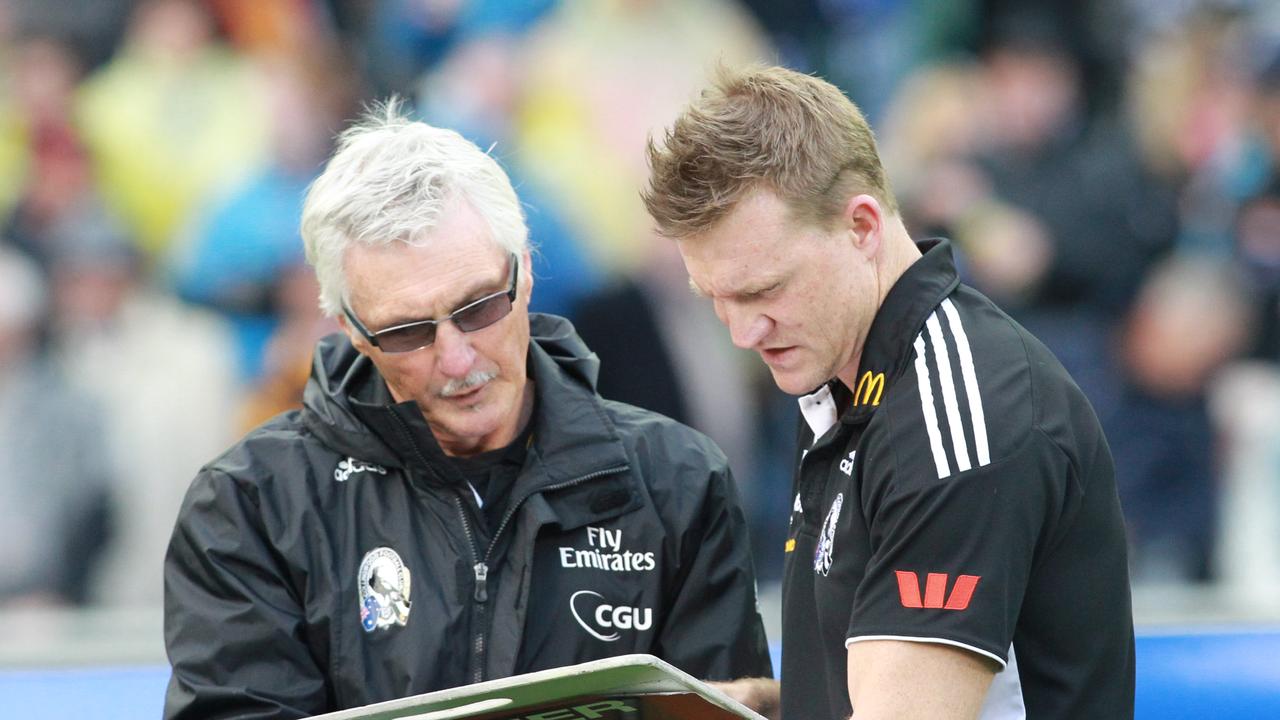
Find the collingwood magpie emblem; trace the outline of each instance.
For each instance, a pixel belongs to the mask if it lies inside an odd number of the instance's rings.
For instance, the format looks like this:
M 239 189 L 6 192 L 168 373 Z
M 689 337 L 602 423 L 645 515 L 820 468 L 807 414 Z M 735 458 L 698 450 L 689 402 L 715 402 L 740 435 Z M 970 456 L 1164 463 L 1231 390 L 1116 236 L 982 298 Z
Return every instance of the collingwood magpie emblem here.
M 365 554 L 358 571 L 358 581 L 361 625 L 366 632 L 395 625 L 403 626 L 407 624 L 411 606 L 410 598 L 411 586 L 410 572 L 396 552 L 388 547 L 379 547 Z
M 829 512 L 824 521 L 814 559 L 814 572 L 820 575 L 827 576 L 832 565 L 832 552 L 835 532 L 843 502 L 843 493 L 839 493 L 836 497 Z

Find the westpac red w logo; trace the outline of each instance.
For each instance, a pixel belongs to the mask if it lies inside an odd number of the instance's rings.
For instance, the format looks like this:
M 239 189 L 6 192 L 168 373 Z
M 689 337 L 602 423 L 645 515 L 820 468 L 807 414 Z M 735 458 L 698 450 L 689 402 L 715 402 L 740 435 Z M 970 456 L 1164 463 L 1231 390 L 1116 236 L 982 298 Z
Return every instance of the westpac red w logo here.
M 927 573 L 923 599 L 922 600 L 918 576 L 916 572 L 898 570 L 896 574 L 902 607 L 954 610 L 960 611 L 967 608 L 981 576 L 967 575 L 958 575 L 949 597 L 944 598 L 948 581 L 948 575 L 944 573 Z

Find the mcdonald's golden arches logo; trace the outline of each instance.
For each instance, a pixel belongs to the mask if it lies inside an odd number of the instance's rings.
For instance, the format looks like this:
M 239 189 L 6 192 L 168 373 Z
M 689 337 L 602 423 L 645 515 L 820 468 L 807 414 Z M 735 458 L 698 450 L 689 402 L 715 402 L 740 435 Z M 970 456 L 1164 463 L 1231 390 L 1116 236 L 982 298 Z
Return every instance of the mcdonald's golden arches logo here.
M 879 406 L 885 382 L 884 373 L 874 373 L 866 370 L 859 380 L 853 396 L 853 406 L 868 405 Z

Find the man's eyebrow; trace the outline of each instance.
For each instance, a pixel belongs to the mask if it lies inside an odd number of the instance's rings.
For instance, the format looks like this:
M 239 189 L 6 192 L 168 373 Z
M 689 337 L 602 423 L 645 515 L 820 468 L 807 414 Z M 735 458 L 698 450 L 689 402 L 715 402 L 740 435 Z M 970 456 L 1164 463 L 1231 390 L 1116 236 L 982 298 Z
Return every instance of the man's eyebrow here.
M 427 320 L 438 320 L 466 305 L 499 291 L 491 288 L 491 282 L 478 279 L 474 279 L 467 287 L 466 291 L 459 294 L 439 316 L 428 316 L 421 314 L 416 315 L 408 313 L 395 312 L 387 321 L 378 323 L 381 328 L 385 329 Z M 505 283 L 506 275 L 503 280 Z
M 780 277 L 772 277 L 758 280 L 751 284 L 738 288 L 729 290 L 721 294 L 721 297 L 736 300 L 748 300 L 756 297 L 778 286 L 783 282 L 784 278 Z M 698 297 L 706 298 L 711 297 L 710 293 L 703 291 L 690 277 L 689 284 L 691 292 Z

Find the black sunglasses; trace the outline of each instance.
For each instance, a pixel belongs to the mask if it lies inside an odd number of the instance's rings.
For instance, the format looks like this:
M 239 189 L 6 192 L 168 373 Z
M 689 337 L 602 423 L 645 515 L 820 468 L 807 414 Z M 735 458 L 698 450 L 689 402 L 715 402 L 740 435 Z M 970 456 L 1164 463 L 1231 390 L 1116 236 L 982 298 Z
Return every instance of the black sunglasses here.
M 513 252 L 509 257 L 510 272 L 507 289 L 482 298 L 458 308 L 442 319 L 416 321 L 384 329 L 377 332 L 370 332 L 354 314 L 344 300 L 342 306 L 343 311 L 347 318 L 371 344 L 386 353 L 404 353 L 427 347 L 434 343 L 438 327 L 442 322 L 451 321 L 465 334 L 482 329 L 496 323 L 511 312 L 517 293 L 519 258 Z

